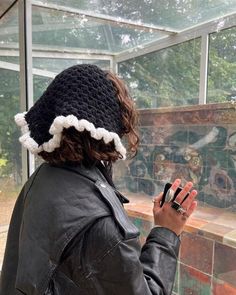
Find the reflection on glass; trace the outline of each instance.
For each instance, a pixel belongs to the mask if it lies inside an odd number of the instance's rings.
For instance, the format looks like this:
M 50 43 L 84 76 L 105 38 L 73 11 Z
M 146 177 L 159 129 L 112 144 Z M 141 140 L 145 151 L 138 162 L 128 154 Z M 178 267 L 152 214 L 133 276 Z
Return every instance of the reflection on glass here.
M 236 101 L 236 58 L 235 49 L 236 31 L 236 27 L 232 27 L 234 28 L 224 30 L 220 32 L 216 33 L 210 35 L 209 58 L 208 83 L 208 89 L 207 102 L 215 102 Z
M 0 28 L 1 26 L 0 35 L 0 48 L 10 48 L 18 48 L 18 4 L 16 3 L 9 12 L 4 15 L 0 20 Z
M 200 62 L 200 43 L 198 39 L 193 40 L 152 53 L 125 61 L 119 64 L 119 73 L 128 83 L 138 108 L 149 108 L 184 105 L 198 104 L 199 88 Z
M 155 25 L 170 27 L 181 30 L 224 15 L 231 13 L 236 10 L 236 2 L 233 0 L 224 1 L 226 0 L 212 1 L 208 0 L 204 1 L 189 0 L 185 1 L 161 0 L 121 0 L 117 1 L 103 0 L 92 0 L 88 1 L 84 0 L 71 0 L 67 1 L 59 0 L 47 0 L 46 3 L 51 3 L 75 8 L 87 11 L 91 11 L 98 14 L 110 15 L 114 17 L 120 17 L 129 20 Z
M 66 48 L 76 48 L 77 51 L 86 49 L 97 50 L 105 52 L 117 52 L 150 42 L 151 41 L 163 36 L 163 34 L 156 32 L 149 32 L 142 29 L 134 29 L 123 25 L 113 24 L 109 24 L 103 21 L 92 20 L 83 16 L 63 12 L 54 10 L 33 7 L 33 43 L 35 47 L 48 47 L 56 49 L 61 48 L 62 51 Z

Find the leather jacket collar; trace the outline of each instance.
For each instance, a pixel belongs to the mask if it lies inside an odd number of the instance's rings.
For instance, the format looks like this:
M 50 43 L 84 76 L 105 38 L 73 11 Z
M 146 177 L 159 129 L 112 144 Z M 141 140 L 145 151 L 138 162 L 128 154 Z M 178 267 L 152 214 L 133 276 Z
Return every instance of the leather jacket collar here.
M 98 177 L 108 183 L 113 189 L 117 196 L 121 202 L 121 203 L 126 204 L 130 202 L 128 198 L 127 198 L 119 192 L 114 183 L 106 168 L 101 162 L 97 162 L 97 163 L 92 166 L 93 167 L 88 168 L 82 165 L 74 166 L 68 164 L 64 164 L 60 166 L 60 167 L 71 171 L 77 173 L 86 177 L 95 183 L 97 181 Z

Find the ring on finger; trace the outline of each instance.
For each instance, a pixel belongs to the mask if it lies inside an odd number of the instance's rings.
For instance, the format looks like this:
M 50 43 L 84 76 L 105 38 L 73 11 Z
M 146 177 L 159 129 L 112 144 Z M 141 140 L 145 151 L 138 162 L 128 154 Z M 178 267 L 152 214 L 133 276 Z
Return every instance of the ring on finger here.
M 186 211 L 181 205 L 177 210 L 177 212 L 183 215 L 187 212 Z
M 181 206 L 180 203 L 176 202 L 178 201 L 173 201 L 172 205 L 170 206 L 177 211 Z
M 180 205 L 182 204 L 177 203 L 179 202 L 174 201 L 171 206 L 171 207 L 179 213 L 183 215 L 184 214 L 186 214 L 186 209 L 185 209 Z

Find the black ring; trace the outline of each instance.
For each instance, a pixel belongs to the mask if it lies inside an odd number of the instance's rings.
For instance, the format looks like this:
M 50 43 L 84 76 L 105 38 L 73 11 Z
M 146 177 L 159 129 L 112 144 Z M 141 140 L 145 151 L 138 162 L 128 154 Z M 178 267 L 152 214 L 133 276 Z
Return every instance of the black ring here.
M 178 202 L 174 201 L 171 206 L 171 207 L 177 211 L 181 206 Z

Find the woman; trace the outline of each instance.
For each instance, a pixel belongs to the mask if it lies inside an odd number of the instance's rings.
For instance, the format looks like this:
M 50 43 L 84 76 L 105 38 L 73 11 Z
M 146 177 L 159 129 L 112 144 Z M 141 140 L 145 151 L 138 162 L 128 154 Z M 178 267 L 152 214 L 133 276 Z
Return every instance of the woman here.
M 111 176 L 111 164 L 119 159 L 125 158 L 126 151 L 120 140 L 125 135 L 130 154 L 135 155 L 138 144 L 138 137 L 135 130 L 136 114 L 133 103 L 122 81 L 112 74 L 101 70 L 97 66 L 84 64 L 74 66 L 60 73 L 49 86 L 42 96 L 28 112 L 16 115 L 15 121 L 22 129 L 23 134 L 20 139 L 23 145 L 33 153 L 42 157 L 46 161 L 35 172 L 25 184 L 16 203 L 10 225 L 2 272 L 0 290 L 1 295 L 25 294 L 30 295 L 42 294 L 51 295 L 115 294 L 130 295 L 171 294 L 176 269 L 176 265 L 180 242 L 179 237 L 187 219 L 195 209 L 197 204 L 195 199 L 197 192 L 192 189 L 192 183 L 187 183 L 177 197 L 176 202 L 167 202 L 160 208 L 162 194 L 155 198 L 153 211 L 155 227 L 151 231 L 142 250 L 138 241 L 139 231 L 129 220 L 122 205 L 129 201 L 115 189 Z M 176 190 L 181 182 L 178 178 L 172 185 L 172 195 Z M 183 202 L 184 198 L 189 192 L 189 197 Z

